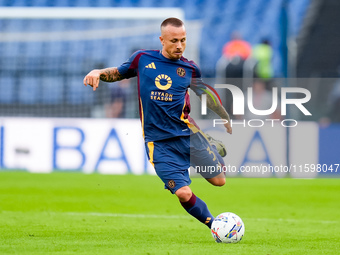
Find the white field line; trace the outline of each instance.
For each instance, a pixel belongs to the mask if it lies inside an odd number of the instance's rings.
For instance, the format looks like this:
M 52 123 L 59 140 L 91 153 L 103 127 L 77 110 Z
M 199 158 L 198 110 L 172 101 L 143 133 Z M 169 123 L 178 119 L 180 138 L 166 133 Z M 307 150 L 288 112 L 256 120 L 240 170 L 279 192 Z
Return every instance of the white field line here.
M 106 213 L 90 212 L 86 213 L 80 212 L 66 212 L 65 214 L 77 216 L 88 216 L 109 217 L 113 217 L 134 218 L 177 218 L 175 219 L 184 218 L 191 218 L 191 216 L 187 215 L 168 215 L 138 214 L 134 214 L 112 213 Z M 262 218 L 243 218 L 245 222 L 246 221 L 273 221 L 294 222 L 298 223 L 303 222 L 310 222 L 326 224 L 335 224 L 340 222 L 340 221 L 331 221 L 321 220 L 317 221 L 311 220 L 287 219 L 279 218 L 280 219 Z
M 113 213 L 107 213 L 89 212 L 65 212 L 64 214 L 76 216 L 87 216 L 106 217 L 113 217 L 132 218 L 165 218 L 163 219 L 170 218 L 174 219 L 185 218 L 190 218 L 190 216 L 188 215 L 164 215 L 144 214 L 133 214 Z
M 299 223 L 304 222 L 313 223 L 330 224 L 336 224 L 340 223 L 340 221 L 332 221 L 322 220 L 318 220 L 302 219 L 304 220 L 298 219 L 287 219 L 281 218 L 277 219 L 263 218 L 244 218 L 245 220 L 258 221 L 277 221 L 286 222 Z
M 105 217 L 128 218 L 147 218 L 170 219 L 186 219 L 193 218 L 189 215 L 172 215 L 150 214 L 136 214 L 116 213 L 112 213 L 90 212 L 53 212 L 49 211 L 41 212 L 30 212 L 10 211 L 0 211 L 0 213 L 12 214 L 19 213 L 34 213 L 57 214 L 61 214 L 73 216 L 84 216 Z M 300 223 L 304 222 L 308 223 L 331 224 L 336 224 L 340 223 L 340 221 L 315 220 L 305 219 L 289 219 L 281 218 L 277 219 L 271 218 L 241 218 L 245 221 L 267 221 L 278 222 L 276 221 L 285 222 Z

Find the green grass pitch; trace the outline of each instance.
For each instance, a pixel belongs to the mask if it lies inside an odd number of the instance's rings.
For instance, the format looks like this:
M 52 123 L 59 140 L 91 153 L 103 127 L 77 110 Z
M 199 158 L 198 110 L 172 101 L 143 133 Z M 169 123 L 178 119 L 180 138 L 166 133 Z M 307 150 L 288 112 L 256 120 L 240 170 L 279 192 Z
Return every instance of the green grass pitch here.
M 229 211 L 238 214 L 245 222 L 245 236 L 239 244 L 221 244 L 215 243 L 208 228 L 187 214 L 174 195 L 163 189 L 163 184 L 156 176 L 110 175 L 68 173 L 32 174 L 21 172 L 0 172 L 0 254 L 179 254 L 340 254 L 340 179 L 281 179 L 229 178 L 225 187 L 214 187 L 203 179 L 194 178 L 191 186 L 196 195 L 205 200 L 214 215 Z

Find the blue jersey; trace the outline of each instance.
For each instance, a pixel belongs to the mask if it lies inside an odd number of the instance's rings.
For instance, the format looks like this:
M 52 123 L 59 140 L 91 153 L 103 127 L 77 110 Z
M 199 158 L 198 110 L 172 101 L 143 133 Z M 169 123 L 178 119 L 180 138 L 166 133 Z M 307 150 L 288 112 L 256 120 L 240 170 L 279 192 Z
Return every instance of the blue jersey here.
M 140 116 L 142 124 L 143 135 L 146 142 L 163 140 L 178 136 L 189 136 L 193 127 L 189 117 L 190 109 L 190 103 L 188 90 L 189 86 L 197 95 L 201 95 L 205 87 L 201 79 L 201 74 L 198 67 L 193 61 L 189 61 L 183 57 L 178 60 L 173 60 L 166 58 L 157 50 L 141 50 L 136 52 L 125 62 L 117 69 L 123 78 L 130 78 L 138 75 L 138 91 Z

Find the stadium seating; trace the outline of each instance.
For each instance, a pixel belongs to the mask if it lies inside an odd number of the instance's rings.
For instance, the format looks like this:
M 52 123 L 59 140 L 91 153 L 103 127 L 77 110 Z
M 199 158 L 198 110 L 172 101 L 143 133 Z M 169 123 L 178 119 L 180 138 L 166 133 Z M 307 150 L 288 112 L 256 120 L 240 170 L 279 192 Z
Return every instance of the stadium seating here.
M 62 0 L 55 1 L 51 0 L 33 0 L 29 1 L 17 0 L 0 0 L 0 6 L 66 7 L 182 7 L 185 12 L 186 20 L 201 20 L 202 28 L 200 47 L 200 64 L 204 77 L 214 77 L 216 63 L 220 56 L 223 46 L 230 38 L 231 33 L 236 29 L 242 34 L 244 39 L 253 44 L 258 43 L 262 37 L 266 36 L 272 41 L 275 53 L 274 64 L 275 74 L 281 76 L 280 47 L 281 42 L 278 20 L 280 13 L 282 1 L 278 0 L 267 1 L 263 0 L 254 1 L 248 0 L 198 0 L 188 1 L 176 0 L 172 1 L 164 0 Z M 124 61 L 131 50 L 139 47 L 132 38 L 119 38 L 113 42 L 105 39 L 97 41 L 82 41 L 76 44 L 72 41 L 57 41 L 47 44 L 43 42 L 13 43 L 0 42 L 0 57 L 9 61 L 1 61 L 0 66 L 2 81 L 6 80 L 9 84 L 14 84 L 17 77 L 6 75 L 5 70 L 10 71 L 13 66 L 20 62 L 20 67 L 24 70 L 30 70 L 34 68 L 39 68 L 45 72 L 52 73 L 58 63 L 66 67 L 66 75 L 72 74 L 76 77 L 81 77 L 91 68 L 91 64 L 116 65 Z M 18 20 L 0 20 L 0 26 L 1 32 L 30 32 L 59 31 L 67 29 L 80 31 L 86 29 L 111 28 L 111 23 L 107 21 L 81 21 L 73 22 L 53 20 L 44 21 L 40 20 L 25 22 Z M 43 94 L 36 92 L 48 77 L 44 76 L 39 81 L 38 77 L 33 78 L 23 73 L 18 86 L 22 91 L 18 94 L 18 101 L 26 104 L 41 103 L 57 103 L 62 101 L 62 89 L 55 91 L 52 96 L 46 96 L 49 89 L 55 89 L 54 81 L 45 86 Z M 290 1 L 288 1 L 291 31 L 293 37 L 298 33 L 302 18 L 310 0 Z M 67 101 L 72 104 L 80 104 L 89 98 L 83 96 L 78 83 L 72 79 L 67 96 Z M 2 94 L 0 98 L 0 103 L 15 100 L 14 96 Z M 155 48 L 158 44 L 158 39 L 155 35 Z M 21 56 L 16 60 L 10 60 L 16 56 Z M 27 84 L 31 81 L 35 84 Z
M 14 103 L 14 98 L 15 92 L 14 94 L 15 86 L 15 79 L 7 77 L 0 77 L 0 92 L 1 90 L 0 97 L 0 104 L 3 104 Z

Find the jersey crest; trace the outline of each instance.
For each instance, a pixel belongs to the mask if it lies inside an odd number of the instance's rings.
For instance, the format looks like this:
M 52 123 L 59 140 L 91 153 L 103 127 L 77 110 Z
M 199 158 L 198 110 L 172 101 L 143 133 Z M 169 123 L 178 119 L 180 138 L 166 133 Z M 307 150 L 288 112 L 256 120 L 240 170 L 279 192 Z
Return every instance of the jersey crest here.
M 177 73 L 180 77 L 184 77 L 186 73 L 185 69 L 184 69 L 180 67 L 177 68 Z

